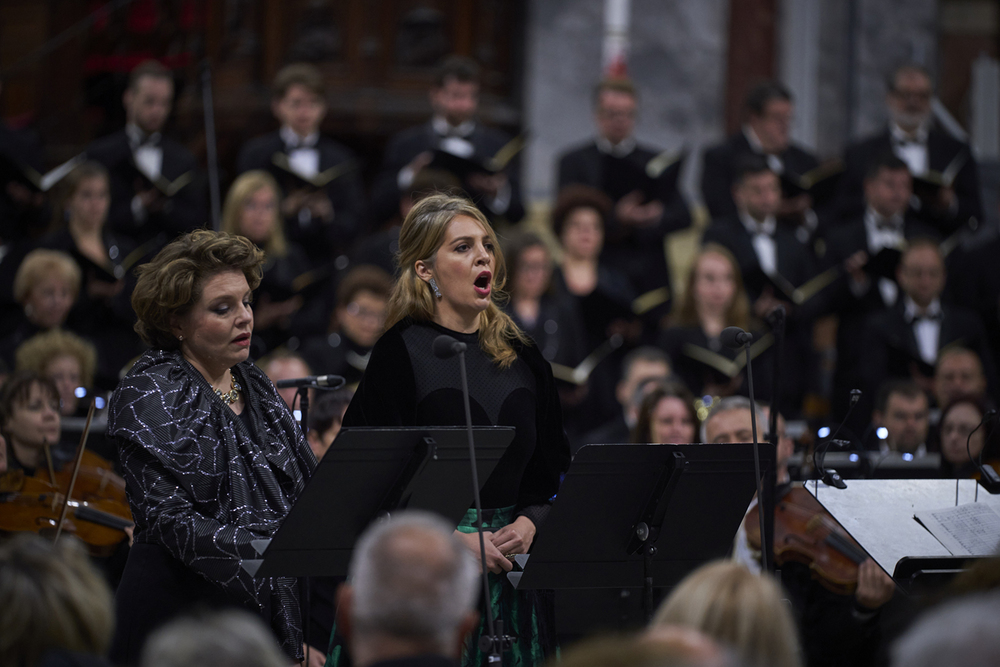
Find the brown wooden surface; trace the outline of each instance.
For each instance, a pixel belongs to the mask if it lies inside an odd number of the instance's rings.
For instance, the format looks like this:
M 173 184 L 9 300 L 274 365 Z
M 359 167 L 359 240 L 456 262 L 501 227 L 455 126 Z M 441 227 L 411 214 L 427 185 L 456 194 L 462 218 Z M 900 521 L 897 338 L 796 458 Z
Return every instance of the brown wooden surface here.
M 775 56 L 776 42 L 777 0 L 730 0 L 729 8 L 727 72 L 726 81 L 726 133 L 735 132 L 743 122 L 743 104 L 746 93 L 756 82 L 775 77 L 776 60 Z

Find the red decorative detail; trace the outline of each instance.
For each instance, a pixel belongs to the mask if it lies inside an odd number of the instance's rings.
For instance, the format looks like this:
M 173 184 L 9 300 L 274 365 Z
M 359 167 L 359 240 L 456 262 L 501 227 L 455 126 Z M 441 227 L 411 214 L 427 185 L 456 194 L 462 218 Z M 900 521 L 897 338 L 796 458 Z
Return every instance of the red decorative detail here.
M 610 62 L 607 65 L 605 74 L 608 79 L 623 79 L 628 78 L 628 71 L 627 60 L 623 55 L 619 55 Z
M 128 16 L 126 22 L 126 31 L 133 34 L 147 34 L 152 32 L 156 27 L 159 21 L 159 11 L 156 0 L 136 0 L 129 8 Z
M 105 11 L 99 14 L 92 25 L 92 30 L 95 32 L 103 32 L 108 28 L 109 20 L 109 13 Z M 92 14 L 102 8 L 106 3 L 102 0 L 91 0 L 88 4 L 88 11 Z

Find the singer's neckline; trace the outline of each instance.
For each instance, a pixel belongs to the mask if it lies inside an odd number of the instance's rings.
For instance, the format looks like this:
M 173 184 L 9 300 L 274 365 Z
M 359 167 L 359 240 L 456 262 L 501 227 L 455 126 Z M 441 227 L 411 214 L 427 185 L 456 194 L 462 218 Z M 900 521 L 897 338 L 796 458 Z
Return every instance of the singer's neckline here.
M 443 333 L 453 336 L 457 338 L 462 338 L 466 339 L 466 342 L 473 341 L 478 341 L 478 330 L 470 333 L 465 333 L 448 328 L 432 320 L 427 320 L 426 323 Z

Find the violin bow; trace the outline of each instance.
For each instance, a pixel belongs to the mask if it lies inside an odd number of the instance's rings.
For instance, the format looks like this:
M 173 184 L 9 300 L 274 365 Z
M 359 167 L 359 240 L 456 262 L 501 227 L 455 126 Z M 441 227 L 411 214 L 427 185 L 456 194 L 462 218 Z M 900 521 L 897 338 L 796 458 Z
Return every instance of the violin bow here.
M 53 544 L 57 544 L 63 528 L 63 524 L 67 516 L 72 493 L 82 461 L 92 421 L 96 406 L 96 397 L 91 402 L 88 412 L 85 425 L 81 437 L 71 478 L 64 499 L 63 505 L 60 514 L 55 535 L 53 540 Z

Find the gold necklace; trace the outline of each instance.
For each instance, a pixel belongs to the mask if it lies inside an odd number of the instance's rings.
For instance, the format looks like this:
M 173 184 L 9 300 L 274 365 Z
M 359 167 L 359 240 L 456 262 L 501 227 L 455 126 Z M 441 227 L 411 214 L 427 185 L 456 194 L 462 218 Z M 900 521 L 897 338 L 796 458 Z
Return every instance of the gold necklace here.
M 231 372 L 231 387 L 229 392 L 224 393 L 218 389 L 214 389 L 217 396 L 223 400 L 230 406 L 238 400 L 241 387 L 235 378 L 235 374 Z

